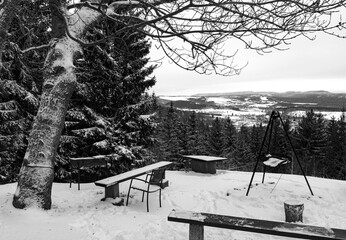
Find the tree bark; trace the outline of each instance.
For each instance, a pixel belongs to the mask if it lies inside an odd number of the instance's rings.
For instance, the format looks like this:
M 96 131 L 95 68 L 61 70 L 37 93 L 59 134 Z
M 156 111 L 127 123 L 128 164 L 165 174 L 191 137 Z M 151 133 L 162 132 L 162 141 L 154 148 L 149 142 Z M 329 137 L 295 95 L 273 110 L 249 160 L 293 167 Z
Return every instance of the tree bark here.
M 17 208 L 23 208 L 31 205 L 35 205 L 44 209 L 51 209 L 51 192 L 54 175 L 54 165 L 56 153 L 64 123 L 69 101 L 76 86 L 76 76 L 73 65 L 73 57 L 79 48 L 78 44 L 72 40 L 66 37 L 59 40 L 54 47 L 49 53 L 46 62 L 47 68 L 45 71 L 45 81 L 39 109 L 31 132 L 27 149 L 20 172 L 18 180 L 18 186 L 13 201 L 13 205 Z
M 55 45 L 49 52 L 46 59 L 44 72 L 45 80 L 39 108 L 29 139 L 28 145 L 18 179 L 18 185 L 13 200 L 13 206 L 17 208 L 25 208 L 31 206 L 35 206 L 45 209 L 50 209 L 52 204 L 51 195 L 52 187 L 54 176 L 54 168 L 56 152 L 64 125 L 66 113 L 71 96 L 77 84 L 75 70 L 73 65 L 73 61 L 76 56 L 81 54 L 81 44 L 66 36 L 63 26 L 68 25 L 70 33 L 73 37 L 80 38 L 85 31 L 85 28 L 97 20 L 100 14 L 87 8 L 81 8 L 79 16 L 85 16 L 85 19 L 79 19 L 77 24 L 76 13 L 69 18 L 65 18 L 66 14 L 59 14 L 59 12 L 67 13 L 66 7 L 58 0 L 49 0 L 53 17 L 53 28 L 55 32 L 52 34 L 58 39 Z

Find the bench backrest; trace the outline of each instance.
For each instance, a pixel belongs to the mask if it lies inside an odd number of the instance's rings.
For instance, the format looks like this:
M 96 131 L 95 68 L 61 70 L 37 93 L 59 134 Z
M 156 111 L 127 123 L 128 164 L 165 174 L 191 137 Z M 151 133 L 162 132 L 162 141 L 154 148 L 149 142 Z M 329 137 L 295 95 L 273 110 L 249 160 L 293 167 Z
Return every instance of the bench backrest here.
M 190 224 L 190 236 L 190 240 L 194 239 L 203 239 L 203 226 L 223 228 L 251 232 L 287 237 L 309 239 L 346 239 L 346 230 L 333 228 L 327 228 L 308 225 L 296 224 L 281 222 L 269 221 L 256 219 L 244 218 L 214 214 L 204 213 L 185 211 L 173 210 L 168 217 L 168 221 L 186 223 Z M 191 234 L 191 229 L 195 230 L 195 234 Z M 198 234 L 198 238 L 192 236 Z M 196 229 L 201 232 L 196 233 Z M 192 227 L 191 226 L 198 226 L 196 227 Z

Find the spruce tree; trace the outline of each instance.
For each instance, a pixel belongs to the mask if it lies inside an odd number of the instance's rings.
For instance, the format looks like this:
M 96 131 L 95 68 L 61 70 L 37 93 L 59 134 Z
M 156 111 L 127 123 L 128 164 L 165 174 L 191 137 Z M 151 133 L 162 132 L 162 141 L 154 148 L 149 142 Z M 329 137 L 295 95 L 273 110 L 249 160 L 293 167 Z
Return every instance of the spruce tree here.
M 326 151 L 326 158 L 328 161 L 325 167 L 325 171 L 324 176 L 330 178 L 334 178 L 338 176 L 337 164 L 340 159 L 341 149 L 342 147 L 340 143 L 339 126 L 337 121 L 336 121 L 335 117 L 331 117 L 333 118 L 329 121 L 327 128 L 328 144 Z
M 173 103 L 174 102 L 171 102 L 170 107 L 167 112 L 166 116 L 163 117 L 159 128 L 159 137 L 160 141 L 159 143 L 162 154 L 162 155 L 166 161 L 167 160 L 175 162 L 179 162 L 180 160 L 180 147 L 181 145 L 179 139 L 179 123 L 178 116 L 174 108 Z
M 237 133 L 236 128 L 230 118 L 229 117 L 224 121 L 224 125 L 223 129 L 224 129 L 222 136 L 223 135 L 224 148 L 224 152 L 226 155 L 231 153 L 234 147 L 236 135 Z
M 265 131 L 265 127 L 262 126 L 262 122 L 259 126 L 255 125 L 252 126 L 250 134 L 250 147 L 252 152 L 256 157 L 258 156 L 260 151 L 261 145 L 263 141 Z
M 27 144 L 28 137 L 32 126 L 32 122 L 39 106 L 39 94 L 41 93 L 42 77 L 41 71 L 43 66 L 44 56 L 46 53 L 46 48 L 40 48 L 24 53 L 19 49 L 25 49 L 34 45 L 39 45 L 46 44 L 51 33 L 47 31 L 49 20 L 44 1 L 20 1 L 18 6 L 21 10 L 20 14 L 17 14 L 10 23 L 7 35 L 8 39 L 4 50 L 1 54 L 0 77 L 0 182 L 10 182 L 17 181 L 17 176 L 23 160 Z
M 119 158 L 141 159 L 151 154 L 144 149 L 154 141 L 150 136 L 154 126 L 154 115 L 150 114 L 151 98 L 144 94 L 146 90 L 155 84 L 155 79 L 150 76 L 156 66 L 148 64 L 150 59 L 146 56 L 149 52 L 150 44 L 142 33 L 130 31 L 115 38 L 102 42 L 97 45 L 85 47 L 84 55 L 76 61 L 75 66 L 77 70 L 78 80 L 77 90 L 72 98 L 67 115 L 64 129 L 55 163 L 55 180 L 61 180 L 67 177 L 67 171 L 68 157 L 77 157 L 111 153 L 119 154 Z M 0 161 L 1 170 L 5 169 L 2 165 L 9 165 L 14 162 L 18 162 L 12 176 L 16 176 L 19 167 L 24 156 L 28 134 L 31 128 L 31 124 L 39 106 L 38 97 L 41 93 L 43 80 L 42 69 L 47 52 L 47 48 L 42 47 L 23 53 L 18 49 L 25 49 L 33 45 L 37 46 L 47 44 L 51 38 L 49 27 L 52 20 L 45 1 L 20 1 L 21 13 L 16 16 L 9 29 L 9 41 L 11 42 L 2 56 L 3 67 L 0 73 L 1 81 L 0 86 L 1 96 L 0 103 L 7 112 L 15 110 L 20 114 L 13 118 L 3 118 L 2 127 L 0 131 L 0 138 L 6 135 L 6 141 L 13 147 L 0 147 L 5 149 L 1 154 L 8 156 Z M 91 41 L 96 41 L 102 39 L 107 31 L 114 31 L 120 26 L 110 22 L 97 24 L 86 33 L 86 38 Z M 13 126 L 14 122 L 18 129 L 8 128 L 9 125 Z M 126 128 L 131 125 L 136 128 Z M 11 134 L 5 133 L 10 130 Z
M 212 123 L 210 130 L 209 137 L 209 151 L 211 155 L 218 156 L 222 156 L 224 148 L 224 144 L 222 135 L 223 131 L 223 129 L 221 121 L 217 116 Z
M 154 116 L 151 111 L 152 98 L 145 92 L 156 83 L 154 77 L 150 77 L 155 67 L 154 65 L 147 66 L 149 60 L 146 56 L 149 52 L 150 44 L 143 34 L 130 31 L 114 39 L 99 45 L 87 47 L 85 51 L 84 59 L 78 62 L 77 68 L 81 70 L 78 82 L 78 89 L 72 98 L 72 103 L 67 115 L 66 126 L 59 149 L 59 153 L 68 152 L 64 149 L 65 145 L 73 149 L 69 155 L 76 157 L 103 154 L 112 154 L 117 161 L 113 161 L 113 167 L 112 171 L 121 172 L 128 170 L 133 167 L 135 159 L 149 160 L 151 154 L 147 149 L 153 142 L 150 136 L 154 126 Z M 115 31 L 120 27 L 113 23 L 109 22 L 97 25 L 88 33 L 88 40 L 95 41 L 104 38 L 103 33 L 107 31 Z M 66 159 L 66 154 L 65 156 L 59 159 Z M 68 143 L 73 140 L 73 145 Z
M 339 158 L 337 162 L 337 165 L 338 173 L 336 177 L 339 179 L 341 179 L 345 180 L 346 178 L 346 119 L 345 110 L 343 107 L 342 112 L 342 113 L 337 123 L 338 123 L 338 136 L 340 149 L 339 150 L 339 155 L 338 153 Z
M 209 149 L 209 139 L 210 131 L 209 122 L 206 120 L 199 120 L 197 126 L 198 130 L 197 141 L 198 142 L 196 151 L 197 150 L 196 154 L 202 155 L 206 155 L 210 154 Z
M 234 167 L 234 160 L 232 154 L 234 150 L 235 146 L 236 136 L 237 132 L 236 128 L 230 118 L 229 117 L 225 119 L 224 124 L 222 135 L 223 141 L 223 156 L 228 158 L 228 162 L 224 161 L 223 164 L 225 164 L 227 169 Z
M 306 174 L 310 174 L 315 176 L 323 174 L 324 169 L 320 168 L 325 160 L 325 151 L 327 144 L 327 137 L 325 129 L 325 120 L 321 114 L 317 114 L 312 110 L 306 112 L 306 116 L 303 116 L 302 120 L 300 121 L 296 130 L 298 140 L 297 144 L 296 149 L 298 149 L 302 158 L 302 164 L 304 168 Z
M 242 125 L 237 135 L 237 136 L 234 149 L 232 155 L 235 162 L 236 168 L 245 171 L 251 171 L 256 161 L 256 157 L 252 151 L 251 152 L 249 129 L 244 125 Z
M 187 144 L 187 148 L 188 154 L 193 155 L 198 153 L 198 144 L 199 146 L 198 137 L 199 132 L 198 129 L 198 122 L 197 118 L 196 113 L 195 111 L 192 111 L 188 118 L 187 127 L 187 140 L 188 138 Z

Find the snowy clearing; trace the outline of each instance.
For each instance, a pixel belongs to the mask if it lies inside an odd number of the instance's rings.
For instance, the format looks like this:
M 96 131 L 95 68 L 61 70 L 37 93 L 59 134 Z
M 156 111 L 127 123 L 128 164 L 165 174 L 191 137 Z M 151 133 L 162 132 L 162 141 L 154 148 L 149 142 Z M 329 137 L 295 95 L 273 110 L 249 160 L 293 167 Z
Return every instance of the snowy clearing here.
M 146 204 L 141 202 L 141 194 L 137 191 L 132 191 L 129 206 L 116 207 L 110 203 L 115 200 L 100 201 L 104 194 L 103 189 L 92 184 L 81 184 L 81 192 L 74 184 L 70 190 L 68 184 L 55 183 L 53 187 L 53 207 L 49 212 L 37 209 L 19 210 L 12 207 L 12 198 L 17 184 L 0 185 L 0 233 L 1 239 L 17 240 L 31 239 L 40 240 L 77 240 L 81 239 L 96 240 L 121 240 L 174 239 L 181 240 L 188 239 L 188 224 L 168 222 L 167 217 L 172 209 L 177 209 L 278 221 L 284 221 L 284 202 L 288 200 L 297 200 L 303 202 L 305 206 L 303 217 L 304 224 L 345 229 L 346 223 L 346 182 L 342 181 L 308 177 L 314 196 L 310 193 L 303 176 L 295 175 L 266 174 L 265 184 L 260 184 L 262 174 L 256 173 L 254 181 L 254 186 L 250 191 L 249 196 L 245 196 L 248 184 L 252 173 L 246 172 L 218 171 L 215 175 L 178 171 L 167 171 L 166 177 L 169 181 L 169 187 L 163 190 L 162 201 L 163 206 L 159 209 L 158 194 L 150 194 L 150 212 L 146 213 Z M 279 237 L 206 227 L 205 232 L 205 239 L 215 240 L 222 239 L 284 239 Z M 120 184 L 120 190 L 123 197 L 127 194 L 129 181 Z M 274 190 L 273 189 L 281 175 L 281 178 Z

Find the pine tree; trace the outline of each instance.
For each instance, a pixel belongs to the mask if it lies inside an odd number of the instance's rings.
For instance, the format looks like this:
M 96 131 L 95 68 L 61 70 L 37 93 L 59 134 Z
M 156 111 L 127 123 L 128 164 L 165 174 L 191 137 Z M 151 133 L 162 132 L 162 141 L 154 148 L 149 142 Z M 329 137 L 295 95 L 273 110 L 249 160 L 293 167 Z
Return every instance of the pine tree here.
M 202 155 L 206 155 L 210 154 L 209 149 L 209 141 L 210 129 L 208 121 L 204 120 L 199 120 L 197 126 L 198 131 L 197 140 L 197 145 L 196 154 Z
M 244 171 L 251 171 L 256 161 L 256 157 L 251 150 L 250 145 L 250 137 L 248 128 L 244 125 L 242 125 L 237 135 L 234 150 L 232 154 L 233 158 L 235 162 L 236 168 L 240 169 Z
M 77 67 L 81 70 L 77 91 L 72 98 L 71 108 L 68 112 L 66 130 L 61 139 L 60 148 L 64 147 L 64 141 L 73 141 L 74 145 L 68 144 L 69 148 L 73 147 L 79 151 L 71 150 L 69 156 L 77 157 L 104 154 L 112 154 L 117 161 L 113 161 L 114 172 L 121 172 L 132 169 L 135 159 L 141 159 L 145 161 L 151 159 L 151 154 L 147 149 L 154 141 L 151 137 L 155 123 L 151 108 L 153 99 L 145 93 L 155 82 L 155 78 L 149 77 L 153 72 L 155 65 L 147 66 L 149 60 L 146 56 L 149 52 L 150 44 L 141 33 L 128 32 L 112 41 L 105 42 L 100 45 L 88 47 L 85 52 L 84 59 L 78 63 Z M 119 26 L 109 22 L 104 25 L 96 25 L 88 36 L 89 40 L 94 41 L 101 39 L 105 31 L 115 31 Z M 62 156 L 59 159 L 62 164 L 66 163 L 66 156 Z M 67 152 L 63 148 L 58 152 Z
M 300 121 L 296 130 L 298 140 L 297 144 L 296 149 L 298 149 L 303 160 L 302 165 L 304 166 L 306 174 L 310 174 L 314 176 L 318 175 L 324 171 L 321 164 L 325 159 L 325 151 L 327 144 L 327 137 L 325 129 L 325 120 L 321 114 L 317 114 L 312 110 L 306 112 L 306 116 L 303 116 L 302 120 Z
M 17 175 L 23 160 L 27 144 L 28 136 L 31 129 L 33 119 L 36 114 L 39 105 L 38 96 L 41 90 L 42 78 L 41 70 L 43 65 L 45 49 L 38 49 L 24 54 L 18 49 L 24 49 L 32 46 L 32 44 L 39 45 L 46 43 L 47 37 L 51 34 L 46 31 L 50 20 L 47 17 L 48 13 L 44 11 L 44 1 L 20 1 L 19 4 L 21 11 L 13 20 L 10 24 L 7 35 L 8 39 L 6 47 L 1 54 L 0 79 L 0 182 L 12 182 L 17 180 Z
M 212 123 L 210 130 L 209 139 L 209 151 L 211 155 L 218 156 L 222 156 L 224 148 L 224 144 L 222 135 L 223 130 L 221 121 L 217 116 Z
M 185 122 L 181 121 L 179 121 L 178 124 L 178 131 L 179 149 L 179 155 L 185 155 L 189 154 L 189 137 L 188 126 Z
M 345 180 L 346 178 L 346 119 L 345 110 L 343 107 L 342 112 L 340 118 L 337 123 L 338 123 L 338 136 L 340 149 L 339 150 L 339 158 L 337 162 L 337 168 L 339 171 L 336 178 Z
M 174 102 L 171 102 L 170 107 L 167 112 L 166 116 L 163 117 L 159 128 L 159 145 L 164 159 L 167 160 L 179 163 L 180 159 L 179 155 L 180 151 L 179 133 L 179 129 L 178 127 L 179 123 L 178 116 L 174 108 L 173 103 Z
M 193 155 L 198 153 L 198 144 L 199 146 L 198 137 L 198 133 L 199 135 L 198 128 L 198 122 L 196 114 L 195 110 L 194 112 L 193 110 L 189 116 L 187 124 L 187 140 L 188 138 L 187 144 L 187 148 L 188 154 Z
M 224 128 L 222 135 L 224 149 L 223 147 L 223 156 L 228 158 L 228 162 L 225 161 L 222 163 L 226 165 L 225 169 L 226 168 L 227 169 L 235 167 L 233 158 L 232 154 L 234 150 L 235 146 L 236 138 L 237 131 L 236 128 L 232 122 L 230 118 L 226 118 L 225 122 L 224 120 L 224 125 L 223 130 Z
M 266 129 L 262 126 L 262 122 L 259 126 L 253 125 L 253 127 L 251 128 L 250 146 L 252 153 L 257 157 L 259 154 L 261 146 L 263 141 L 265 130 Z
M 111 153 L 130 156 L 134 159 L 146 158 L 150 153 L 144 148 L 153 142 L 150 135 L 154 126 L 154 116 L 148 112 L 151 107 L 151 98 L 144 94 L 146 90 L 155 84 L 155 78 L 148 76 L 153 73 L 155 65 L 148 65 L 150 59 L 145 56 L 149 53 L 150 44 L 142 33 L 135 33 L 130 31 L 114 40 L 107 41 L 94 46 L 85 47 L 84 56 L 75 63 L 77 69 L 78 79 L 77 90 L 73 96 L 67 116 L 64 130 L 55 163 L 55 180 L 61 180 L 67 177 L 68 157 L 77 157 Z M 37 96 L 41 93 L 43 80 L 42 69 L 47 52 L 47 48 L 38 48 L 23 54 L 17 49 L 25 49 L 34 45 L 47 44 L 51 38 L 49 29 L 51 18 L 46 2 L 41 0 L 32 2 L 21 1 L 21 13 L 14 20 L 9 30 L 9 38 L 11 42 L 3 56 L 4 67 L 0 73 L 1 78 L 10 80 L 1 80 L 0 87 L 2 97 L 0 103 L 9 110 L 16 110 L 19 114 L 16 119 L 5 118 L 0 131 L 0 139 L 5 133 L 5 128 L 11 132 L 6 138 L 12 147 L 0 147 L 6 150 L 1 154 L 8 156 L 0 161 L 1 170 L 5 169 L 2 164 L 10 166 L 12 162 L 17 162 L 14 172 L 10 178 L 14 180 L 23 159 L 31 124 L 39 105 Z M 92 41 L 99 40 L 104 37 L 104 32 L 114 30 L 120 26 L 113 23 L 108 22 L 104 24 L 96 24 L 92 30 L 88 31 L 86 38 Z M 125 132 L 126 125 L 135 125 L 138 129 L 131 129 L 132 132 Z M 121 145 L 124 135 L 131 144 L 127 145 Z M 19 127 L 15 132 L 7 127 L 14 124 Z M 125 155 L 123 147 L 128 148 Z M 7 102 L 12 103 L 10 108 Z M 128 109 L 130 114 L 125 114 Z M 119 41 L 122 37 L 124 41 Z
M 328 163 L 326 164 L 325 173 L 324 172 L 325 177 L 332 178 L 337 176 L 337 163 L 340 159 L 341 149 L 339 131 L 339 127 L 338 123 L 334 117 L 332 117 L 328 124 L 327 129 L 328 142 L 328 146 L 326 150 L 326 159 L 328 159 Z
M 224 128 L 223 135 L 224 148 L 224 152 L 227 156 L 227 154 L 231 153 L 234 147 L 235 140 L 236 136 L 237 133 L 236 128 L 230 118 L 229 117 L 224 121 L 224 125 L 223 130 Z

